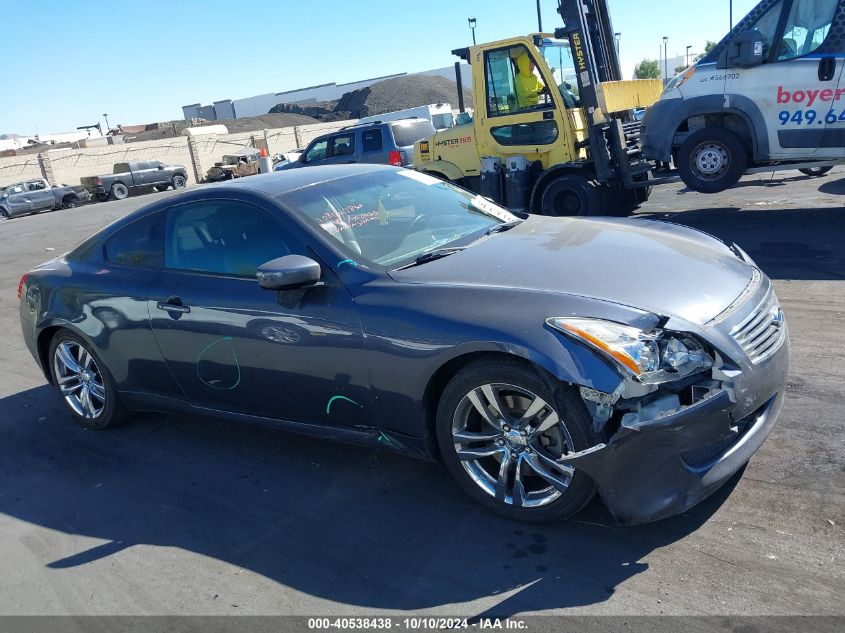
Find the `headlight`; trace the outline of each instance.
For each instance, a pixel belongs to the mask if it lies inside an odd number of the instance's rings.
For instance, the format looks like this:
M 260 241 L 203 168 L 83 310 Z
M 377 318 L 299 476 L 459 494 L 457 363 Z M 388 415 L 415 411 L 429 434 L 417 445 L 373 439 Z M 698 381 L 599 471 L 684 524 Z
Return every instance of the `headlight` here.
M 653 384 L 668 382 L 679 379 L 712 366 L 713 360 L 700 344 L 689 335 L 658 330 L 646 333 L 637 328 L 599 319 L 585 318 L 556 317 L 547 319 L 546 323 L 551 327 L 589 346 L 616 363 L 627 373 L 642 383 Z

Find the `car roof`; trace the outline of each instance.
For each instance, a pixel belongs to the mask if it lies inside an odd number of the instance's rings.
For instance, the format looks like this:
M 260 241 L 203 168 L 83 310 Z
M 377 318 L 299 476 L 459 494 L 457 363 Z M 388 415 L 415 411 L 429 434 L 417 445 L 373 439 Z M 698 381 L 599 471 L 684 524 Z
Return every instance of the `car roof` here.
M 215 188 L 221 188 L 253 191 L 274 197 L 301 188 L 355 175 L 377 172 L 398 171 L 405 168 L 373 164 L 346 164 L 342 165 L 325 165 L 286 170 L 252 176 L 230 182 L 214 185 Z

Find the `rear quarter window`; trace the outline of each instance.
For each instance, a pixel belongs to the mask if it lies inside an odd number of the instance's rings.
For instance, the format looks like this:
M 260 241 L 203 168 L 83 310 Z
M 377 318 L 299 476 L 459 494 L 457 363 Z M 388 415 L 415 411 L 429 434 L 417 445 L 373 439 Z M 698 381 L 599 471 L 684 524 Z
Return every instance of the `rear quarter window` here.
M 429 120 L 420 120 L 418 121 L 412 121 L 398 122 L 390 126 L 392 131 L 395 144 L 398 147 L 405 147 L 410 146 L 422 139 L 431 136 L 435 134 L 435 129 Z
M 108 239 L 105 248 L 105 255 L 107 262 L 122 266 L 150 269 L 157 269 L 163 267 L 164 259 L 164 244 L 162 214 L 158 212 L 142 217 L 119 230 Z
M 125 173 L 130 171 L 129 167 L 129 163 L 116 163 L 113 167 L 113 173 L 117 174 L 121 173 Z

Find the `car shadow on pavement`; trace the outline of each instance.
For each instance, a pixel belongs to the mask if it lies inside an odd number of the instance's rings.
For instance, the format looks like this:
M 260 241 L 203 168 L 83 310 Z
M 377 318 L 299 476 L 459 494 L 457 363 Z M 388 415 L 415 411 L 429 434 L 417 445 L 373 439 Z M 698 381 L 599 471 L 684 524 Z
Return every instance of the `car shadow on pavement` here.
M 845 228 L 845 207 L 775 209 L 768 206 L 764 209 L 750 209 L 740 210 L 734 207 L 721 207 L 675 212 L 640 212 L 636 217 L 674 222 L 704 231 L 719 238 L 728 244 L 735 243 L 748 253 L 764 272 L 773 279 L 834 280 L 845 279 L 845 259 L 842 255 L 841 239 Z
M 739 476 L 705 502 L 681 516 L 639 527 L 618 527 L 597 500 L 571 522 L 540 526 L 516 523 L 493 516 L 466 499 L 441 466 L 375 450 L 313 440 L 266 428 L 205 418 L 144 415 L 115 430 L 95 432 L 73 424 L 51 387 L 43 386 L 1 399 L 0 512 L 16 519 L 67 534 L 105 540 L 67 556 L 68 539 L 31 553 L 40 563 L 64 575 L 139 544 L 180 548 L 252 571 L 289 588 L 323 599 L 368 609 L 462 611 L 460 604 L 493 597 L 497 604 L 479 616 L 489 617 L 600 603 L 608 599 L 621 583 L 648 568 L 641 560 L 652 551 L 687 536 L 707 521 L 729 494 Z M 201 613 L 203 600 L 225 595 L 227 580 L 219 578 L 219 585 L 189 588 Z

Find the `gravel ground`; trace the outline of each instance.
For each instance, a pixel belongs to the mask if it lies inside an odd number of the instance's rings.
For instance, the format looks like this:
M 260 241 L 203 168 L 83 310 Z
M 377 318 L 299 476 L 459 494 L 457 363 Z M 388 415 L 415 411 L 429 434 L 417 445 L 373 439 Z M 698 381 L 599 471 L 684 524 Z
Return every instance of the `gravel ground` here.
M 791 328 L 793 363 L 786 404 L 776 429 L 742 474 L 710 499 L 682 516 L 635 528 L 615 527 L 598 501 L 570 523 L 546 526 L 518 525 L 487 514 L 467 500 L 439 466 L 388 454 L 202 418 L 144 415 L 114 432 L 94 432 L 75 427 L 25 349 L 19 333 L 15 287 L 23 270 L 70 247 L 101 226 L 169 192 L 13 220 L 0 224 L 0 355 L 0 559 L 8 572 L 0 576 L 0 614 L 197 614 L 358 615 L 422 613 L 465 616 L 544 614 L 719 614 L 843 614 L 845 494 L 845 368 L 840 361 L 845 344 L 845 264 L 841 248 L 845 227 L 845 170 L 838 168 L 824 179 L 807 179 L 785 171 L 773 181 L 747 177 L 737 188 L 716 196 L 697 195 L 674 185 L 657 189 L 640 214 L 694 226 L 741 245 L 774 280 Z M 531 630 L 560 630 L 553 619 Z

